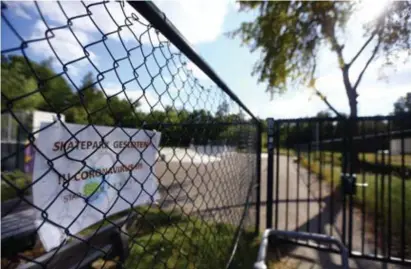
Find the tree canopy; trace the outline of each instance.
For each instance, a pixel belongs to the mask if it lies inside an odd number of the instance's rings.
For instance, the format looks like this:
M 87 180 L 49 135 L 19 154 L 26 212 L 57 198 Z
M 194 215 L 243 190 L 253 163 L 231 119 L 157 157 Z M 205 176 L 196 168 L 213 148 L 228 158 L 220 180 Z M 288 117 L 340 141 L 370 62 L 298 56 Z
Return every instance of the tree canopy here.
M 411 92 L 409 92 L 404 96 L 400 97 L 394 104 L 394 107 L 393 114 L 399 116 L 394 122 L 394 126 L 398 129 L 403 130 L 410 130 L 411 128 Z
M 192 142 L 199 144 L 204 144 L 221 140 L 225 140 L 229 143 L 239 143 L 240 135 L 245 129 L 240 126 L 235 126 L 237 122 L 247 122 L 242 114 L 230 114 L 228 102 L 222 102 L 215 113 L 201 109 L 190 111 L 183 109 L 177 109 L 173 106 L 167 106 L 162 110 L 153 110 L 145 113 L 139 109 L 140 104 L 134 100 L 120 98 L 116 95 L 108 96 L 104 91 L 100 90 L 98 80 L 90 73 L 85 74 L 82 80 L 81 85 L 73 89 L 63 76 L 54 72 L 49 61 L 38 63 L 26 59 L 22 56 L 13 55 L 8 57 L 2 57 L 2 100 L 1 104 L 3 113 L 7 113 L 10 109 L 14 112 L 19 111 L 39 110 L 65 114 L 66 122 L 81 124 L 90 124 L 136 128 L 149 128 L 156 129 L 162 132 L 162 145 L 178 145 L 185 146 Z
M 254 67 L 253 74 L 258 75 L 259 82 L 267 83 L 267 91 L 273 93 L 286 91 L 291 83 L 300 83 L 316 89 L 318 95 L 323 99 L 326 99 L 315 87 L 316 69 L 319 52 L 323 45 L 328 45 L 337 57 L 350 107 L 352 117 L 357 116 L 357 107 L 358 87 L 366 70 L 370 64 L 378 55 L 386 57 L 389 64 L 395 54 L 404 51 L 411 55 L 411 0 L 391 2 L 379 16 L 363 26 L 366 31 L 364 44 L 360 47 L 352 59 L 347 59 L 344 54 L 345 44 L 340 40 L 339 35 L 344 32 L 348 22 L 356 7 L 357 2 L 353 1 L 275 1 L 253 2 L 240 2 L 240 11 L 255 10 L 259 12 L 257 18 L 250 22 L 243 22 L 239 28 L 231 36 L 240 36 L 244 44 L 248 45 L 252 52 L 257 50 L 261 51 L 261 57 Z M 351 66 L 365 50 L 371 48 L 372 53 L 355 79 L 350 72 Z
M 404 96 L 399 98 L 394 104 L 394 114 L 398 115 L 399 114 L 411 114 L 411 92 L 409 92 Z

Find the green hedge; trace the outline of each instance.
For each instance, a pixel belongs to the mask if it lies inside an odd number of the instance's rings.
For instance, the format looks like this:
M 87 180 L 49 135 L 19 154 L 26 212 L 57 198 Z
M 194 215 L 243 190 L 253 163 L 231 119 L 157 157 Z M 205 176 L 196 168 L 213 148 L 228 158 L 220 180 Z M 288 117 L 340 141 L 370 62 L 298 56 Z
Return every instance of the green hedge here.
M 31 183 L 31 176 L 19 170 L 14 170 L 16 171 L 8 172 L 3 172 L 2 174 L 1 191 L 1 201 L 6 201 L 14 198 L 18 196 L 19 189 L 20 190 L 22 190 Z M 31 188 L 30 188 L 24 192 L 23 195 L 27 195 L 31 194 Z

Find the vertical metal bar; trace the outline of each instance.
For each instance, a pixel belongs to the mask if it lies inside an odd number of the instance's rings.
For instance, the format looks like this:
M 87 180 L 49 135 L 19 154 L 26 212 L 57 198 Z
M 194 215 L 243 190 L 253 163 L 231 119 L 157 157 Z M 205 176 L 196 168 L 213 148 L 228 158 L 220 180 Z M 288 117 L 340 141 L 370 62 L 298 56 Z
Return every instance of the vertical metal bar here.
M 319 183 L 319 192 L 318 207 L 319 213 L 318 211 L 319 216 L 318 229 L 318 233 L 321 234 L 322 220 L 322 215 L 321 211 L 323 195 L 322 197 L 322 191 L 323 171 L 323 153 L 321 133 L 322 127 L 322 122 L 320 121 L 321 122 L 317 122 L 316 126 L 317 132 L 317 153 L 319 150 L 319 176 L 320 174 Z
M 278 225 L 279 217 L 278 219 L 279 209 L 279 195 L 280 181 L 279 177 L 280 161 L 279 163 L 280 157 L 279 153 L 280 149 L 280 122 L 277 121 L 275 126 L 276 126 L 275 130 L 276 134 L 276 138 L 275 142 L 277 150 L 276 151 L 276 189 L 275 208 L 275 228 L 278 229 Z
M 330 165 L 331 172 L 330 170 L 331 178 L 331 188 L 330 207 L 330 213 L 329 217 L 330 229 L 330 233 L 329 231 L 330 236 L 333 236 L 333 232 L 334 216 L 334 198 L 335 200 L 334 193 L 334 149 L 335 145 L 334 144 L 334 137 L 332 137 L 331 140 L 331 167 Z
M 347 169 L 348 157 L 349 159 L 347 148 L 348 127 L 348 120 L 344 120 L 342 123 L 343 127 L 343 145 L 341 151 L 343 155 L 342 171 L 341 176 L 343 177 L 347 173 Z M 343 214 L 342 219 L 342 241 L 344 245 L 348 245 L 346 243 L 346 195 L 347 194 L 343 193 L 342 200 L 342 210 Z M 342 182 L 343 187 L 344 189 L 344 182 Z M 351 248 L 349 251 L 351 252 Z
M 256 155 L 257 153 L 256 160 L 256 179 L 257 183 L 256 190 L 256 221 L 255 234 L 259 234 L 260 230 L 259 228 L 260 224 L 260 217 L 261 197 L 261 160 L 262 140 L 262 130 L 261 123 L 257 122 L 257 144 Z
M 310 198 L 311 172 L 311 141 L 309 141 L 308 144 L 308 174 L 307 193 L 307 219 L 311 219 L 310 212 Z M 307 225 L 306 229 L 308 233 L 309 231 L 310 233 L 310 223 L 308 220 Z M 308 122 L 309 130 L 311 130 L 312 129 L 311 122 Z
M 297 145 L 297 186 L 297 192 L 296 197 L 297 195 L 296 202 L 296 221 L 297 233 L 299 230 L 299 200 L 300 176 L 300 166 L 301 158 L 300 145 Z M 300 125 L 299 121 L 297 121 L 296 126 L 297 134 L 300 134 Z M 300 140 L 299 142 L 301 142 Z M 309 219 L 308 217 L 307 219 Z
M 382 239 L 381 242 L 382 242 L 381 246 L 382 250 L 382 254 L 385 258 L 386 252 L 386 244 L 384 243 L 386 239 L 385 226 L 385 222 L 384 218 L 386 217 L 385 214 L 385 195 L 384 191 L 385 175 L 385 149 L 381 150 L 381 165 L 382 163 L 381 169 L 382 167 L 381 174 L 381 189 L 380 193 L 381 211 L 382 215 L 381 220 L 381 227 L 380 225 Z M 383 141 L 381 141 L 382 146 L 383 145 Z
M 406 204 L 405 195 L 405 187 L 406 189 L 405 182 L 406 178 L 405 177 L 405 157 L 404 132 L 404 128 L 402 124 L 400 128 L 401 138 L 401 179 L 402 183 L 401 190 L 401 204 L 402 208 L 401 209 L 402 213 L 401 228 L 401 258 L 403 262 L 405 258 L 405 233 L 406 215 L 406 211 L 405 202 Z
M 267 163 L 267 190 L 266 223 L 266 229 L 271 228 L 273 227 L 272 223 L 273 217 L 273 188 L 274 184 L 273 179 L 273 165 L 274 159 L 273 161 L 274 141 L 274 119 L 268 117 L 267 122 L 267 128 L 268 126 L 267 135 L 267 150 L 268 154 Z
M 290 159 L 290 152 L 288 142 L 287 140 L 287 163 L 286 167 L 287 171 L 286 178 L 286 201 L 285 218 L 286 222 L 285 223 L 285 230 L 288 230 L 288 225 L 289 199 L 289 175 L 290 169 L 289 165 Z M 286 128 L 286 136 L 288 139 L 289 135 L 289 128 L 290 124 L 288 121 Z
M 392 209 L 392 196 L 391 198 L 392 192 L 392 173 L 391 169 L 392 165 L 392 155 L 390 146 L 391 140 L 391 120 L 388 120 L 387 124 L 388 142 L 388 148 L 389 146 L 388 153 L 388 166 L 390 170 L 389 169 L 388 179 L 389 183 L 388 184 L 388 225 L 387 229 L 388 233 L 388 257 L 391 257 L 391 246 L 392 242 L 391 233 L 392 225 L 391 221 Z
M 365 240 L 365 232 L 366 228 L 365 225 L 366 205 L 366 188 L 364 187 L 362 189 L 362 221 L 361 242 L 361 253 L 364 254 Z M 361 127 L 362 141 L 364 144 L 366 140 L 365 137 L 365 127 L 366 121 L 362 121 Z M 365 169 L 362 169 L 361 173 L 362 175 L 362 181 L 363 187 L 366 183 L 365 178 Z M 365 150 L 363 150 L 362 155 L 362 159 L 363 163 L 366 160 L 365 155 Z
M 350 123 L 349 130 L 349 140 L 348 138 L 349 146 L 348 144 L 350 160 L 349 171 L 350 178 L 354 180 L 355 175 L 354 166 L 357 167 L 358 165 L 358 151 L 356 145 L 353 144 L 353 138 L 355 134 L 357 133 L 352 131 L 357 130 L 357 122 L 358 122 L 357 118 L 350 118 L 349 123 Z M 354 219 L 353 221 L 353 205 L 354 207 L 353 200 L 353 194 L 352 192 L 349 196 L 349 219 L 348 217 L 349 224 L 348 229 L 349 227 L 349 232 L 348 230 L 349 236 L 349 242 L 348 247 L 351 253 L 352 249 L 353 226 Z M 355 185 L 351 187 L 355 188 Z
M 375 258 L 378 254 L 378 184 L 378 174 L 376 171 L 375 176 L 375 191 L 374 196 L 375 194 L 374 215 L 374 252 Z M 374 137 L 377 138 L 377 129 L 376 122 L 374 119 L 373 123 L 374 133 Z M 378 150 L 376 150 L 375 153 L 375 161 L 377 165 L 379 165 L 378 154 Z

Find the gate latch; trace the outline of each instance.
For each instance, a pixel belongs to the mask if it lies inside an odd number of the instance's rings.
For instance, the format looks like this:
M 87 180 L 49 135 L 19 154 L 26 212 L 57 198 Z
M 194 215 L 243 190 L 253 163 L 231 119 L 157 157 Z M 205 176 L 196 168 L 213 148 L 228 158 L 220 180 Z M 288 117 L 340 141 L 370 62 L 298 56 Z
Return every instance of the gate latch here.
M 341 176 L 341 180 L 344 194 L 349 195 L 355 195 L 356 193 L 356 176 L 355 174 L 351 174 L 353 175 L 347 173 L 345 174 L 342 173 Z
M 357 187 L 367 187 L 368 185 L 368 183 L 357 183 L 357 181 L 356 174 L 348 174 L 350 173 L 343 174 L 342 172 L 341 177 L 342 185 L 344 194 L 349 195 L 355 195 L 356 193 Z

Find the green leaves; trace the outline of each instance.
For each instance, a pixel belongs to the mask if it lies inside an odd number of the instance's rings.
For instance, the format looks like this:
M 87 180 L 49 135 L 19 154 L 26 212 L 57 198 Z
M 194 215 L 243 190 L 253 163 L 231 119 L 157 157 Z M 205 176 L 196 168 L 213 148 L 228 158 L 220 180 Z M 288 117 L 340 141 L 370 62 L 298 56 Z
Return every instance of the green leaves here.
M 388 62 L 392 61 L 393 59 L 397 57 L 400 52 L 405 54 L 400 56 L 404 60 L 411 55 L 411 1 L 395 1 L 389 4 L 384 12 L 378 18 L 367 25 L 367 29 L 372 28 L 378 29 L 377 33 L 382 45 L 382 52 Z
M 22 109 L 31 110 L 43 104 L 42 96 L 37 92 L 36 93 L 37 85 L 36 80 L 32 77 L 27 77 L 24 63 L 19 61 L 13 62 L 9 61 L 7 58 L 3 58 L 1 66 L 2 68 L 1 73 L 2 81 L 1 79 L 2 96 L 2 100 L 1 104 L 3 109 L 4 109 L 8 100 L 21 98 L 13 102 L 13 109 Z
M 72 122 L 82 124 L 92 123 L 102 125 L 113 125 L 117 122 L 121 122 L 125 127 L 134 127 L 138 126 L 138 122 L 136 118 L 136 104 L 132 105 L 126 100 L 120 100 L 116 95 L 107 99 L 104 93 L 96 87 L 95 79 L 91 73 L 87 73 L 84 77 L 79 92 L 73 92 L 68 82 L 61 76 L 57 76 L 55 72 L 51 69 L 50 61 L 43 61 L 42 63 L 28 62 L 21 56 L 13 55 L 9 57 L 2 57 L 2 78 L 1 82 L 2 90 L 2 110 L 10 101 L 13 110 L 38 110 L 56 112 L 64 114 L 67 122 Z
M 314 87 L 316 63 L 320 47 L 327 43 L 335 53 L 344 78 L 343 83 L 346 89 L 352 116 L 357 116 L 357 88 L 365 71 L 373 60 L 380 54 L 384 54 L 387 59 L 387 63 L 392 63 L 394 58 L 400 56 L 411 56 L 411 1 L 392 1 L 380 16 L 373 21 L 364 25 L 369 40 L 362 46 L 358 48 L 358 52 L 351 62 L 347 62 L 343 55 L 344 45 L 338 40 L 339 34 L 343 33 L 350 16 L 354 13 L 357 3 L 353 1 L 298 1 L 240 2 L 240 11 L 258 10 L 259 14 L 254 21 L 242 23 L 239 28 L 231 33 L 231 37 L 239 36 L 244 44 L 248 45 L 251 52 L 259 50 L 261 54 L 260 60 L 256 63 L 252 74 L 258 76 L 258 81 L 267 83 L 267 91 L 272 94 L 285 92 L 291 83 L 306 84 L 310 87 Z M 377 40 L 371 55 L 356 79 L 351 82 L 348 73 L 351 63 L 371 44 L 375 43 L 374 38 Z
M 33 62 L 28 62 L 21 56 L 13 55 L 7 58 L 2 56 L 2 93 L 5 98 L 2 98 L 2 107 L 6 104 L 7 100 L 12 100 L 13 108 L 19 110 L 29 110 L 38 109 L 46 111 L 59 111 L 69 106 L 68 102 L 73 95 L 70 87 L 63 77 L 59 76 L 55 76 L 55 72 L 49 66 L 49 62 L 43 62 L 40 64 Z
M 67 81 L 62 76 L 58 76 L 52 69 L 49 60 L 41 63 L 28 62 L 21 56 L 13 56 L 2 59 L 2 107 L 7 106 L 8 99 L 13 106 L 12 110 L 40 110 L 63 113 L 67 122 L 81 124 L 94 124 L 98 125 L 156 129 L 162 132 L 162 145 L 187 146 L 191 143 L 202 144 L 221 139 L 225 139 L 234 144 L 240 140 L 240 134 L 245 130 L 237 126 L 228 127 L 229 123 L 240 122 L 246 122 L 243 114 L 230 114 L 229 103 L 225 101 L 220 104 L 214 114 L 207 110 L 201 109 L 190 111 L 184 109 L 178 109 L 173 105 L 168 105 L 162 110 L 153 110 L 147 113 L 138 110 L 139 103 L 134 100 L 120 99 L 118 93 L 112 96 L 108 96 L 98 87 L 97 78 L 91 73 L 85 74 L 81 86 L 73 91 Z M 161 123 L 167 125 L 162 127 Z
M 268 83 L 267 91 L 272 93 L 285 91 L 288 83 L 292 81 L 299 80 L 304 83 L 311 81 L 315 68 L 315 60 L 317 56 L 318 49 L 322 41 L 335 34 L 335 27 L 344 27 L 351 4 L 342 2 L 273 2 L 264 3 L 246 2 L 240 2 L 243 10 L 260 8 L 260 15 L 255 21 L 251 22 L 242 23 L 239 29 L 231 34 L 234 36 L 240 35 L 243 42 L 249 46 L 251 51 L 261 49 L 262 53 L 260 61 L 256 63 L 253 74 L 258 74 L 259 78 L 259 82 L 264 82 Z

